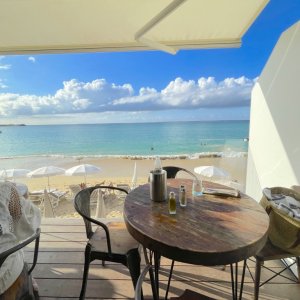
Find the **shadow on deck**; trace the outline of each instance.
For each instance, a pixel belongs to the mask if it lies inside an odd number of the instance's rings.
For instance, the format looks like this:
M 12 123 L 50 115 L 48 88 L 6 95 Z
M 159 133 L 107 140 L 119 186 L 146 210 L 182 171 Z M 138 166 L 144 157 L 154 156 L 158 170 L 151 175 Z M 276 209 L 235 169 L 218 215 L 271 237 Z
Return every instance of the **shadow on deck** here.
M 43 219 L 38 263 L 33 273 L 39 287 L 40 299 L 79 299 L 84 260 L 84 249 L 86 244 L 85 229 L 82 219 L 70 219 L 57 218 L 53 219 Z M 169 293 L 169 297 L 178 296 L 187 288 L 217 299 L 231 299 L 230 269 L 228 266 L 224 272 L 221 267 L 211 268 L 180 263 L 176 263 Z M 127 268 L 121 265 L 108 263 L 103 268 L 100 262 L 91 263 L 87 290 L 86 299 L 133 299 L 134 292 Z M 300 285 L 283 278 L 277 278 L 260 288 L 260 299 L 264 300 L 285 299 L 295 300 L 300 298 Z M 167 284 L 169 267 L 171 262 L 167 259 L 162 259 L 162 266 L 160 278 L 160 294 L 163 295 Z M 253 299 L 253 281 L 247 270 L 245 280 L 243 299 Z M 266 264 L 277 271 L 282 265 L 280 261 L 273 261 Z M 143 284 L 145 296 L 150 295 L 150 284 L 148 280 Z M 33 248 L 32 244 L 26 251 L 26 260 L 32 256 Z M 269 275 L 269 271 L 263 271 L 262 280 Z M 254 273 L 254 263 L 249 262 L 250 270 Z M 294 277 L 288 270 L 285 275 L 289 277 Z

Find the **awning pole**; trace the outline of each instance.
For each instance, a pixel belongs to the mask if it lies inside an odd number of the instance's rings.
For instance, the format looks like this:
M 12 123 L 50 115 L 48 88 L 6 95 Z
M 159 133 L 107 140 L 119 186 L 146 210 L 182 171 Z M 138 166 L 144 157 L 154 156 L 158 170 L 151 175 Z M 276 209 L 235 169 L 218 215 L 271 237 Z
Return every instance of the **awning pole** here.
M 173 48 L 155 41 L 151 40 L 147 38 L 143 37 L 146 33 L 154 27 L 187 0 L 173 0 L 170 4 L 149 21 L 139 30 L 137 32 L 135 35 L 135 40 L 136 40 L 142 43 L 155 49 L 161 50 L 172 54 L 176 54 L 177 50 Z

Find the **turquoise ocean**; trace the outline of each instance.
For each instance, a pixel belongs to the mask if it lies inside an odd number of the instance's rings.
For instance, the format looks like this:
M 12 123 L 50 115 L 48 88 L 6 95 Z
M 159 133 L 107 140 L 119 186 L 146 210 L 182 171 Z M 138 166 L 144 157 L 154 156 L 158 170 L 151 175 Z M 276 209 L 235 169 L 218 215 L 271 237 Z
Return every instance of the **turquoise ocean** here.
M 235 156 L 246 155 L 248 147 L 249 121 L 216 121 L 212 122 L 181 122 L 159 123 L 102 124 L 73 125 L 5 126 L 0 126 L 0 158 L 28 157 L 41 156 L 61 156 L 65 157 L 80 156 L 94 157 L 119 156 L 151 156 L 156 155 L 193 157 L 214 155 L 229 156 Z

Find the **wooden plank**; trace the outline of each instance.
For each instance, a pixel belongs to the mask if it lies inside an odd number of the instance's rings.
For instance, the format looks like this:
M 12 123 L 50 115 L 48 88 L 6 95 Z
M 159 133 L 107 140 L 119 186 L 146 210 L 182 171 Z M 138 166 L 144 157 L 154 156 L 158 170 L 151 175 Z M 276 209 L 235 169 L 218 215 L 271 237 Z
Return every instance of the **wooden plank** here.
M 85 234 L 85 227 L 81 225 L 73 225 L 69 224 L 71 225 L 60 225 L 56 226 L 52 225 L 43 225 L 42 235 L 44 233 L 54 233 L 59 232 L 63 233 L 78 232 Z
M 99 299 L 107 298 L 110 299 L 114 299 L 115 297 L 123 299 L 130 298 L 132 299 L 134 294 L 133 286 L 130 280 L 88 280 L 86 298 L 93 297 Z M 68 297 L 79 298 L 80 291 L 81 287 L 81 280 L 77 279 L 69 279 L 66 285 L 63 280 L 57 279 L 36 279 L 39 286 L 39 292 L 41 297 Z M 51 289 L 51 287 L 55 287 L 55 289 Z
M 79 242 L 69 241 L 55 241 L 51 242 L 47 241 L 41 241 L 39 245 L 39 252 L 43 252 L 50 251 L 50 252 L 54 251 L 65 252 L 79 250 L 83 252 L 86 246 L 86 241 Z M 32 243 L 26 247 L 26 251 L 30 252 L 35 250 L 34 249 L 34 243 Z
M 76 252 L 60 252 L 54 251 L 56 252 L 40 252 L 38 256 L 38 263 L 48 264 L 59 263 L 71 264 L 75 264 L 79 263 L 80 264 L 84 263 L 84 256 L 82 251 Z M 31 252 L 25 252 L 24 254 L 26 262 L 27 261 L 31 261 L 33 253 Z
M 76 225 L 84 225 L 83 220 L 81 217 L 79 218 L 42 218 L 41 225 L 42 223 L 42 228 L 46 225 L 51 225 L 60 226 L 71 225 L 75 226 Z
M 42 233 L 41 236 L 41 241 L 81 241 L 79 242 L 85 241 L 86 243 L 87 239 L 85 235 L 86 234 L 75 232 L 67 233 Z
M 70 279 L 82 279 L 83 273 L 83 264 L 51 264 L 51 268 L 49 268 L 49 264 L 37 264 L 36 268 L 35 268 L 33 273 L 35 278 L 39 278 L 43 279 L 48 278 L 65 280 Z M 104 268 L 101 264 L 92 263 L 90 266 L 89 275 L 89 279 L 111 279 L 122 280 L 130 280 L 130 276 L 128 268 L 120 264 L 108 264 L 108 262 Z

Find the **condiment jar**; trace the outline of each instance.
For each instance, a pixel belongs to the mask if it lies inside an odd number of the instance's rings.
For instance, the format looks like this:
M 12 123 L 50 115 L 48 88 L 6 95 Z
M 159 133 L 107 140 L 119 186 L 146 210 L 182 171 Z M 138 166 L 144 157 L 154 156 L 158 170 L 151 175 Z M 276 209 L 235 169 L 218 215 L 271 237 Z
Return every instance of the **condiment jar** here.
M 168 200 L 169 212 L 171 214 L 176 214 L 176 201 L 175 194 L 174 192 L 170 192 L 169 195 L 169 202 Z

